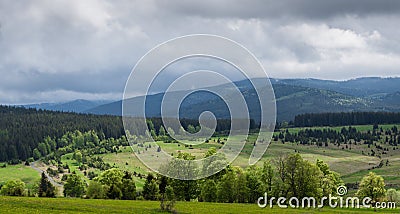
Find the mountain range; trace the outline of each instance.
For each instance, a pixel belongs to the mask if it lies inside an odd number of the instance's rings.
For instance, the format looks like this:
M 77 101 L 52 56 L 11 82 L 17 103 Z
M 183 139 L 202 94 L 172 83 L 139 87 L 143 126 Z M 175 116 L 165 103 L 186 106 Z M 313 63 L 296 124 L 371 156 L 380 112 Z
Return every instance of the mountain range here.
M 315 79 L 270 79 L 274 90 L 277 106 L 277 121 L 288 121 L 293 120 L 294 116 L 303 113 L 334 112 L 363 111 L 389 111 L 400 112 L 400 78 L 390 78 L 366 77 L 342 81 L 338 81 Z M 201 112 L 208 110 L 214 113 L 217 118 L 229 118 L 230 114 L 228 108 L 221 98 L 208 92 L 201 91 L 192 94 L 185 98 L 180 107 L 180 116 L 184 118 L 198 118 Z M 122 101 L 117 101 L 109 103 L 105 101 L 95 101 L 77 100 L 65 103 L 32 105 L 26 106 L 51 110 L 71 111 L 83 113 L 115 115 L 122 115 Z M 257 96 L 254 89 L 248 80 L 235 82 L 236 87 L 241 91 L 248 105 L 250 113 L 250 117 L 257 121 L 260 114 L 260 110 Z M 131 103 L 133 107 L 146 98 L 146 117 L 159 117 L 161 113 L 161 104 L 164 93 L 131 98 L 126 101 Z M 225 85 L 211 87 L 215 90 L 228 95 L 232 90 L 232 86 Z M 168 93 L 173 96 L 177 96 L 184 91 L 177 91 Z M 258 78 L 253 81 L 263 81 Z M 130 114 L 134 115 L 136 113 L 132 112 Z
M 70 112 L 83 113 L 99 106 L 113 102 L 114 101 L 108 100 L 93 100 L 95 101 L 81 99 L 77 99 L 72 101 L 56 103 L 44 103 L 34 104 L 22 105 L 27 108 L 32 108 L 48 110 L 57 111 Z

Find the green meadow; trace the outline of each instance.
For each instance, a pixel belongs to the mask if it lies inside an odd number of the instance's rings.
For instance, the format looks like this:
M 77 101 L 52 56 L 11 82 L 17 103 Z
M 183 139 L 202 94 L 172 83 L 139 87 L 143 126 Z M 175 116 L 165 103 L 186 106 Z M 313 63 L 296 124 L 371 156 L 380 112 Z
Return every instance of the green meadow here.
M 21 197 L 0 197 L 0 213 L 73 213 L 150 213 L 167 213 L 160 210 L 160 203 L 157 201 L 134 201 L 112 200 L 99 200 L 60 198 L 43 198 Z M 344 208 L 329 208 L 327 207 L 319 209 L 309 208 L 302 208 L 294 209 L 292 208 L 284 209 L 276 207 L 270 208 L 260 208 L 255 204 L 238 204 L 195 202 L 176 202 L 176 211 L 183 214 L 196 213 L 269 213 L 342 213 L 362 213 L 366 214 L 371 213 L 398 213 L 400 209 L 380 209 L 376 210 L 363 208 L 364 209 Z

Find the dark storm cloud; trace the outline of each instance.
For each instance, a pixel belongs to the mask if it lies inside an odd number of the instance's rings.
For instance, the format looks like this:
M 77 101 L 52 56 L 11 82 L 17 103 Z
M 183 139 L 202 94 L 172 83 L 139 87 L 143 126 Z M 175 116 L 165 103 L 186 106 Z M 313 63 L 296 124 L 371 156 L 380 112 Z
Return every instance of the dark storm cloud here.
M 324 19 L 336 16 L 345 15 L 358 15 L 360 16 L 376 14 L 395 14 L 400 12 L 400 1 L 394 0 L 334 0 L 330 1 L 302 0 L 251 0 L 247 1 L 239 0 L 231 0 L 219 1 L 206 0 L 202 1 L 163 1 L 162 8 L 189 15 L 196 15 L 209 18 L 212 17 L 228 17 L 251 18 L 277 18 L 289 16 L 318 19 Z

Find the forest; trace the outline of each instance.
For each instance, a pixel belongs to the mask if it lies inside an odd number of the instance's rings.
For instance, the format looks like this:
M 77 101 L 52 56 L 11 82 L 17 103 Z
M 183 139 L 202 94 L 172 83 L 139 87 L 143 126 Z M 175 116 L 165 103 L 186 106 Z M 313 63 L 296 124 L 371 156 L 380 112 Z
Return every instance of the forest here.
M 126 134 L 122 122 L 122 118 L 117 116 L 104 115 L 82 114 L 68 112 L 64 112 L 32 109 L 27 109 L 22 107 L 0 106 L 0 161 L 7 161 L 16 162 L 23 161 L 34 156 L 33 152 L 46 137 L 53 139 L 59 138 L 68 132 L 72 132 L 77 130 L 81 132 L 86 132 L 92 130 L 100 134 L 101 139 L 110 138 L 119 138 Z M 222 119 L 217 121 L 216 132 L 223 132 L 230 129 L 230 120 Z M 162 125 L 162 120 L 159 118 L 151 118 L 147 120 L 150 129 L 150 120 L 152 125 L 152 129 L 159 130 Z M 186 129 L 191 125 L 195 127 L 199 125 L 198 120 L 188 119 L 181 119 L 182 126 Z M 256 127 L 254 121 L 251 121 L 251 129 Z
M 118 138 L 124 135 L 124 131 L 121 118 L 110 116 L 104 116 L 48 111 L 32 109 L 27 109 L 20 107 L 0 106 L 0 161 L 21 160 L 25 160 L 33 156 L 34 149 L 38 147 L 39 143 L 46 137 L 54 138 L 58 138 L 70 131 L 79 130 L 83 132 L 93 130 L 100 133 L 104 133 L 104 138 L 109 138 L 111 137 Z
M 400 123 L 400 113 L 396 112 L 345 112 L 337 113 L 330 112 L 326 113 L 311 113 L 296 115 L 293 123 L 295 127 L 301 127 L 324 126 L 340 126 L 355 125 L 378 124 L 393 124 Z

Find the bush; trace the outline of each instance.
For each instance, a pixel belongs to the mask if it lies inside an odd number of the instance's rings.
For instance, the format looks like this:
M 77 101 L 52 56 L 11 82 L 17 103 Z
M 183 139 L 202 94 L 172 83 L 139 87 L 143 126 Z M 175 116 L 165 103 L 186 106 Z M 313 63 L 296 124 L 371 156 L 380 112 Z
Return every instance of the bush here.
M 400 203 L 400 191 L 396 191 L 395 189 L 391 189 L 387 190 L 387 201 L 392 202 Z
M 15 180 L 8 181 L 2 186 L 1 191 L 0 191 L 2 195 L 11 196 L 22 196 L 24 195 L 25 187 L 25 183 L 19 179 Z
M 105 194 L 103 186 L 98 182 L 94 181 L 90 181 L 89 185 L 87 189 L 87 192 L 86 197 L 92 199 L 103 199 L 105 196 Z

